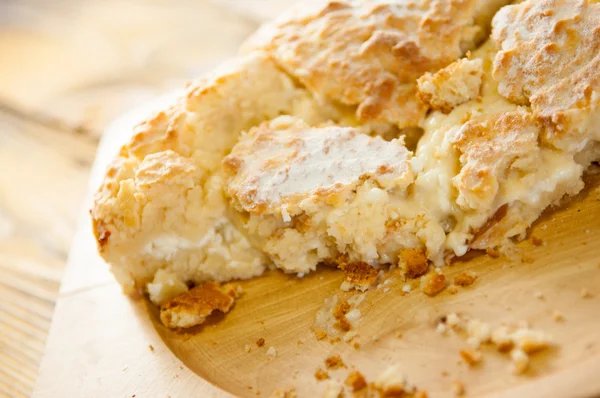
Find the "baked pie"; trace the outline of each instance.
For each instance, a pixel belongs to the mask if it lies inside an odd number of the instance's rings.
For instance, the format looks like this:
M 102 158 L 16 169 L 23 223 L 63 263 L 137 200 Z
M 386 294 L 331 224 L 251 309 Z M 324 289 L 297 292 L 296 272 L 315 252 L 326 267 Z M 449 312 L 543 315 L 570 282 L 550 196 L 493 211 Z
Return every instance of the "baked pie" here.
M 472 249 L 507 251 L 547 207 L 583 189 L 582 174 L 600 155 L 600 2 L 589 0 L 528 0 L 514 3 L 496 0 L 345 0 L 316 3 L 304 3 L 262 28 L 245 44 L 238 58 L 190 84 L 186 92 L 174 105 L 140 124 L 112 162 L 97 193 L 91 215 L 99 250 L 128 294 L 146 292 L 157 305 L 167 303 L 196 284 L 252 278 L 271 266 L 298 275 L 313 271 L 320 263 L 378 265 L 405 263 L 414 257 L 438 267 Z

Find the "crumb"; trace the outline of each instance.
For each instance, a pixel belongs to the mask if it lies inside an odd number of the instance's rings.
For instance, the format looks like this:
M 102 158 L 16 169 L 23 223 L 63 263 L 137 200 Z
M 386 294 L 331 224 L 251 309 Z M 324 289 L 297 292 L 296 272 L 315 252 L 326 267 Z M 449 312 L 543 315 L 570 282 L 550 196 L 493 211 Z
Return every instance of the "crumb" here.
M 247 343 L 244 347 L 244 349 L 246 353 L 250 353 L 251 351 L 251 346 L 248 344 Z
M 513 364 L 512 367 L 513 373 L 517 374 L 521 374 L 525 372 L 528 367 L 529 363 L 529 357 L 524 351 L 519 349 L 514 349 L 516 350 L 511 351 L 510 356 Z
M 353 342 L 353 348 L 357 350 L 360 348 L 360 344 L 357 342 Z
M 154 347 L 151 345 L 148 346 L 148 347 L 151 352 L 154 352 Z
M 331 356 L 327 358 L 326 357 L 325 364 L 328 369 L 336 369 L 341 367 L 345 368 L 346 366 L 339 355 L 334 355 L 336 356 Z
M 554 321 L 557 322 L 564 322 L 565 320 L 565 318 L 563 314 L 556 310 L 554 310 L 552 316 Z
M 543 240 L 535 236 L 531 236 L 531 241 L 534 246 L 540 246 L 544 244 Z
M 428 398 L 428 395 L 426 391 L 418 391 L 414 394 L 414 398 Z
M 430 273 L 422 278 L 421 280 L 423 284 L 422 289 L 424 293 L 430 296 L 434 296 L 441 292 L 446 286 L 446 281 L 445 276 L 435 273 Z
M 184 369 L 182 365 L 178 365 L 180 366 L 178 367 L 181 371 L 182 370 Z
M 352 371 L 348 376 L 345 381 L 345 384 L 351 387 L 353 392 L 359 391 L 367 387 L 367 383 L 365 378 L 364 377 L 360 372 L 356 371 Z
M 265 339 L 264 338 L 259 338 L 256 342 L 256 344 L 259 348 L 260 347 L 264 346 L 265 342 Z
M 322 396 L 324 398 L 339 398 L 342 396 L 343 392 L 343 386 L 339 382 L 332 380 L 328 382 L 328 383 Z
M 350 311 L 351 307 L 347 300 L 345 300 L 338 303 L 334 308 L 332 313 L 337 322 L 334 323 L 334 327 L 345 332 L 350 331 L 352 327 L 351 326 L 346 317 L 346 314 Z
M 486 248 L 486 253 L 491 257 L 496 258 L 500 257 L 500 252 L 498 250 L 489 248 L 487 250 Z
M 428 262 L 427 257 L 423 249 L 406 249 L 401 252 L 400 257 L 400 262 L 402 270 L 405 276 L 412 279 L 416 278 L 426 273 L 429 266 Z
M 407 294 L 411 292 L 411 286 L 409 284 L 405 284 L 404 286 L 403 284 L 402 291 Z
M 446 377 L 450 374 L 446 371 L 442 371 L 441 374 L 442 377 Z
M 125 372 L 128 368 L 127 364 L 126 367 L 125 365 L 122 369 L 122 372 Z
M 389 287 L 385 287 L 383 290 L 384 293 L 388 293 L 390 290 L 390 288 Z
M 304 344 L 305 340 L 303 339 L 299 339 L 298 338 L 297 345 L 301 345 Z
M 318 368 L 315 372 L 314 376 L 316 380 L 320 381 L 324 380 L 329 379 L 329 375 L 328 372 L 321 368 Z
M 160 318 L 162 323 L 169 328 L 189 328 L 204 323 L 207 317 L 215 311 L 226 313 L 230 311 L 236 300 L 240 295 L 239 285 L 232 283 L 222 284 L 215 282 L 208 282 L 196 286 L 188 291 L 177 296 L 161 305 L 160 310 Z
M 455 397 L 460 397 L 464 396 L 465 392 L 465 388 L 463 383 L 459 381 L 454 381 L 452 384 L 452 389 Z
M 271 398 L 297 398 L 295 387 L 291 386 L 293 387 L 289 387 L 281 389 L 276 390 L 271 394 Z
M 475 281 L 477 277 L 475 273 L 471 272 L 464 272 L 454 278 L 454 284 L 462 287 L 466 287 L 472 285 Z
M 538 291 L 539 292 L 535 292 L 534 295 L 535 298 L 540 300 L 544 300 L 544 298 L 545 298 L 543 293 Z
M 586 288 L 582 288 L 580 292 L 581 297 L 585 299 L 594 297 L 593 296 Z
M 381 373 L 372 385 L 375 390 L 378 391 L 381 397 L 402 397 L 415 392 L 415 388 L 407 384 L 405 377 L 400 372 L 399 368 L 395 366 L 391 366 Z
M 450 313 L 445 319 L 445 323 L 452 327 L 455 327 L 459 325 L 461 320 L 457 313 Z
M 453 284 L 449 286 L 448 289 L 447 289 L 450 294 L 454 295 L 458 293 L 458 289 L 456 285 Z
M 496 347 L 499 352 L 506 352 L 511 351 L 514 345 L 511 334 L 506 326 L 500 326 L 493 331 L 491 337 L 491 341 Z
M 269 347 L 266 353 L 267 356 L 272 357 L 276 357 L 277 355 L 277 351 L 273 346 Z
M 447 330 L 447 328 L 445 324 L 441 322 L 437 324 L 436 331 L 437 332 L 440 334 L 444 334 Z
M 352 262 L 348 263 L 341 261 L 338 267 L 344 271 L 345 278 L 342 289 L 347 291 L 353 288 L 364 292 L 376 283 L 378 275 L 378 270 L 372 266 L 365 262 Z
M 470 349 L 465 349 L 460 351 L 460 355 L 462 358 L 468 365 L 472 367 L 480 363 L 482 359 L 482 355 L 479 351 L 475 351 Z
M 524 254 L 521 259 L 522 262 L 525 263 L 529 264 L 534 262 L 534 258 L 526 254 Z
M 315 336 L 317 339 L 318 340 L 322 340 L 326 338 L 327 337 L 327 333 L 322 330 L 318 330 L 314 331 Z

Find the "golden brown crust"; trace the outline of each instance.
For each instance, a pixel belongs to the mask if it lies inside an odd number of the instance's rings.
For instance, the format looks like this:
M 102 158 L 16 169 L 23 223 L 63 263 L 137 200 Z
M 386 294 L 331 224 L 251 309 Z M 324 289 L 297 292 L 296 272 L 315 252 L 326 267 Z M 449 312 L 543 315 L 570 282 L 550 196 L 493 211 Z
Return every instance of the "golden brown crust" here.
M 474 47 L 475 38 L 480 29 L 475 24 L 477 0 L 408 0 L 404 1 L 374 0 L 359 1 L 341 0 L 321 3 L 306 3 L 278 19 L 275 23 L 263 27 L 249 42 L 246 47 L 263 49 L 272 55 L 280 65 L 320 98 L 347 106 L 356 107 L 356 118 L 360 123 L 377 122 L 393 123 L 401 127 L 418 126 L 425 114 L 427 108 L 416 97 L 416 79 L 426 72 L 437 71 L 460 57 L 466 49 Z M 494 7 L 498 1 L 489 3 Z
M 351 388 L 353 392 L 357 392 L 366 388 L 367 384 L 366 380 L 363 374 L 355 370 L 350 372 L 345 381 L 345 384 Z
M 163 324 L 170 328 L 188 328 L 202 324 L 211 313 L 216 310 L 226 313 L 231 309 L 235 301 L 239 296 L 239 285 L 233 284 L 226 284 L 222 286 L 218 283 L 214 282 L 208 282 L 191 289 L 187 292 L 177 296 L 171 300 L 162 305 L 160 311 L 160 317 Z
M 96 194 L 91 214 L 96 237 L 101 254 L 112 266 L 113 272 L 128 294 L 143 290 L 159 269 L 166 268 L 178 275 L 183 281 L 228 280 L 234 278 L 247 278 L 262 273 L 265 261 L 263 255 L 250 247 L 246 239 L 226 218 L 226 203 L 222 195 L 221 160 L 236 142 L 241 131 L 263 120 L 273 118 L 282 113 L 297 114 L 309 123 L 321 123 L 329 118 L 322 114 L 309 94 L 296 86 L 264 53 L 254 53 L 216 70 L 213 74 L 191 83 L 186 92 L 172 107 L 156 114 L 137 126 L 131 138 L 108 168 L 103 182 Z
M 415 278 L 420 276 L 426 273 L 429 267 L 429 263 L 426 255 L 424 249 L 404 249 L 400 254 L 400 265 L 404 274 L 408 278 Z
M 457 106 L 476 98 L 480 95 L 480 90 L 482 82 L 483 70 L 482 60 L 478 59 L 472 60 L 465 58 L 455 62 L 433 74 L 428 72 L 418 79 L 418 97 L 433 110 L 437 110 L 444 113 L 448 113 Z
M 600 39 L 600 4 L 587 0 L 529 0 L 515 5 L 506 7 L 497 13 L 494 19 L 493 37 L 500 49 L 494 62 L 494 78 L 499 81 L 499 93 L 519 104 L 531 104 L 532 110 L 546 126 L 545 139 L 561 149 L 581 149 L 593 136 L 599 137 L 597 123 L 600 118 Z M 591 129 L 595 130 L 596 134 L 589 134 Z
M 431 272 L 424 276 L 422 280 L 422 289 L 424 293 L 430 296 L 434 296 L 444 290 L 446 286 L 446 279 L 444 275 L 436 272 Z
M 372 266 L 364 262 L 341 262 L 338 267 L 344 271 L 345 281 L 360 290 L 365 290 L 372 286 L 376 282 L 378 274 L 378 270 Z
M 540 129 L 532 115 L 524 110 L 501 113 L 491 117 L 486 116 L 481 120 L 472 120 L 464 124 L 458 131 L 453 141 L 455 146 L 461 153 L 460 161 L 462 166 L 460 173 L 454 178 L 454 184 L 459 192 L 457 203 L 467 209 L 475 209 L 481 211 L 489 211 L 502 183 L 507 176 L 510 170 L 525 170 L 533 165 L 539 151 L 538 142 L 538 137 Z

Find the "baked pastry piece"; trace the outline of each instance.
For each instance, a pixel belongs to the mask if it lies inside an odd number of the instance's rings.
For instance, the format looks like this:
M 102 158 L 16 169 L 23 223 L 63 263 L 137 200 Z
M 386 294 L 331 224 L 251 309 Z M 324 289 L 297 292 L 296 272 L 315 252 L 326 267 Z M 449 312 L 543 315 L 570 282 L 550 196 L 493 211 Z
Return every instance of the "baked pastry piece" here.
M 292 183 L 300 192 L 288 211 L 286 196 L 273 191 L 268 196 L 250 197 L 246 192 L 261 193 L 269 190 L 275 176 L 287 176 L 288 167 L 297 167 L 295 157 L 278 162 L 283 149 L 279 142 L 269 142 L 269 137 L 290 134 L 275 131 L 272 124 L 263 126 L 251 132 L 251 144 L 244 140 L 236 145 L 226 161 L 240 167 L 230 167 L 233 174 L 228 181 L 228 193 L 244 224 L 244 229 L 277 266 L 290 271 L 307 271 L 297 265 L 297 260 L 313 269 L 317 263 L 347 256 L 352 261 L 376 264 L 400 262 L 403 250 L 424 249 L 430 261 L 440 265 L 449 258 L 463 255 L 470 249 L 509 249 L 511 237 L 523 237 L 527 229 L 546 207 L 556 203 L 566 195 L 576 194 L 583 187 L 582 174 L 591 161 L 599 158 L 593 131 L 584 132 L 585 144 L 563 145 L 552 146 L 548 136 L 556 127 L 548 124 L 545 114 L 534 107 L 524 106 L 502 93 L 502 80 L 496 80 L 493 75 L 505 54 L 496 52 L 496 42 L 490 41 L 474 52 L 472 60 L 462 59 L 433 75 L 427 74 L 419 79 L 421 94 L 435 109 L 441 104 L 442 112 L 431 112 L 423 126 L 425 133 L 419 142 L 414 156 L 400 157 L 406 164 L 393 166 L 399 171 L 407 169 L 412 177 L 397 185 L 389 186 L 371 182 L 361 169 L 353 177 L 362 184 L 350 186 L 341 200 L 332 200 L 326 195 L 314 195 L 320 191 L 327 192 L 339 182 L 343 187 L 343 174 L 337 171 L 338 180 L 313 180 L 309 165 Z M 527 2 L 506 8 L 495 18 L 495 32 L 520 21 L 511 19 L 536 9 L 559 22 L 563 16 L 562 7 L 570 7 L 569 2 L 552 6 L 554 13 L 547 12 L 552 2 Z M 324 163 L 339 164 L 336 169 L 349 171 L 353 162 L 376 158 L 385 161 L 385 149 L 363 144 L 363 150 L 352 155 L 349 149 L 341 150 L 349 155 L 324 154 Z M 312 148 L 306 127 L 297 124 L 288 140 L 297 148 Z M 333 128 L 325 128 L 321 133 L 327 136 L 320 141 L 327 143 L 339 136 Z M 548 66 L 542 63 L 538 72 L 523 65 L 523 73 L 544 73 Z M 585 117 L 598 117 L 584 102 Z M 294 153 L 300 159 L 312 159 L 303 150 Z M 595 11 L 591 6 L 579 8 L 583 15 Z M 565 127 L 563 135 L 581 141 Z M 317 185 L 304 190 L 309 179 Z M 593 102 L 595 93 L 591 87 L 588 94 Z M 328 152 L 324 144 L 319 152 Z M 287 210 L 282 216 L 281 205 Z M 259 150 L 264 145 L 270 150 Z
M 95 198 L 92 217 L 100 251 L 127 292 L 148 292 L 155 303 L 164 303 L 200 282 L 250 278 L 272 264 L 290 272 L 305 273 L 324 261 L 367 264 L 398 263 L 417 255 L 439 265 L 472 249 L 507 249 L 513 236 L 520 237 L 545 208 L 582 189 L 582 172 L 599 157 L 599 92 L 600 4 L 577 0 L 529 0 L 497 10 L 507 1 L 441 0 L 345 0 L 302 6 L 259 31 L 233 63 L 191 84 L 179 103 L 141 124 L 113 162 Z M 423 131 L 414 152 L 404 148 L 402 136 L 408 129 Z M 486 23 L 493 17 L 493 34 L 482 47 L 473 49 L 487 36 Z M 474 50 L 469 58 L 460 58 L 470 49 Z
M 406 188 L 413 183 L 414 178 L 409 161 L 411 154 L 404 146 L 401 139 L 386 141 L 379 137 L 371 137 L 354 128 L 333 126 L 312 128 L 302 121 L 291 117 L 280 117 L 251 130 L 234 148 L 231 154 L 225 158 L 224 163 L 231 177 L 227 180 L 227 191 L 240 215 L 239 221 L 256 246 L 266 253 L 276 266 L 288 272 L 303 273 L 315 269 L 318 264 L 326 260 L 336 259 L 345 253 L 351 260 L 378 264 L 383 257 L 388 262 L 399 256 L 396 246 L 401 237 L 390 234 L 388 226 L 397 218 L 397 202 L 406 195 Z M 390 247 L 382 247 L 388 241 Z
M 392 125 L 402 128 L 420 126 L 428 107 L 417 98 L 416 80 L 426 72 L 434 72 L 453 62 L 482 41 L 491 17 L 498 8 L 510 1 L 492 0 L 342 0 L 308 3 L 292 9 L 272 23 L 264 26 L 246 43 L 245 50 L 261 49 L 273 57 L 278 64 L 323 102 L 340 106 L 350 118 L 361 124 Z
M 103 183 L 96 195 L 92 216 L 100 253 L 112 266 L 112 270 L 127 292 L 142 291 L 153 280 L 157 271 L 163 269 L 169 272 L 169 279 L 162 275 L 155 283 L 153 297 L 162 297 L 161 288 L 172 291 L 169 286 L 181 286 L 181 282 L 222 281 L 237 278 L 248 278 L 262 273 L 267 262 L 263 254 L 252 247 L 248 241 L 230 222 L 226 215 L 226 204 L 222 193 L 221 160 L 236 142 L 241 131 L 280 114 L 297 114 L 313 124 L 327 119 L 305 90 L 295 87 L 294 82 L 265 55 L 257 52 L 238 60 L 191 84 L 185 96 L 170 108 L 137 126 L 133 136 L 110 165 Z
M 171 107 L 136 127 L 133 137 L 121 150 L 111 165 L 97 193 L 91 214 L 100 252 L 128 293 L 147 291 L 150 283 L 155 302 L 161 302 L 178 293 L 187 282 L 198 283 L 207 280 L 224 281 L 237 278 L 248 278 L 262 273 L 269 260 L 231 223 L 223 193 L 222 158 L 231 150 L 241 132 L 280 115 L 294 115 L 312 126 L 329 120 L 344 125 L 364 124 L 364 132 L 398 135 L 391 126 L 418 126 L 427 108 L 415 99 L 416 79 L 425 71 L 434 71 L 461 56 L 463 51 L 473 47 L 491 16 L 490 9 L 499 7 L 504 1 L 445 0 L 395 1 L 364 0 L 301 5 L 300 14 L 293 13 L 258 34 L 243 55 L 213 73 L 190 84 L 185 95 Z M 296 61 L 289 63 L 281 49 L 287 46 Z M 445 41 L 441 46 L 437 35 L 443 35 Z M 305 69 L 310 71 L 310 78 L 304 76 Z M 307 34 L 298 42 L 300 33 Z

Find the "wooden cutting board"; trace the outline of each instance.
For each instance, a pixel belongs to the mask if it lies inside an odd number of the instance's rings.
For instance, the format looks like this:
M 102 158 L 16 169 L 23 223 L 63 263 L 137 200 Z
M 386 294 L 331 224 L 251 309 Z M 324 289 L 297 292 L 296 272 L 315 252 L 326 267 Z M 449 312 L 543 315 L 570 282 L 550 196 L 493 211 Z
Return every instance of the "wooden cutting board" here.
M 360 307 L 362 314 L 358 328 L 359 350 L 344 342 L 334 344 L 316 339 L 310 329 L 325 298 L 340 294 L 341 273 L 329 269 L 322 269 L 302 279 L 276 272 L 242 283 L 245 293 L 228 315 L 214 317 L 196 333 L 177 333 L 163 327 L 157 317 L 157 311 L 144 300 L 131 300 L 124 296 L 96 251 L 88 214 L 91 199 L 87 201 L 72 250 L 33 397 L 181 397 L 268 396 L 276 389 L 294 386 L 300 397 L 318 397 L 326 384 L 315 379 L 314 372 L 330 354 L 339 354 L 349 368 L 331 372 L 331 378 L 343 381 L 351 369 L 358 369 L 370 381 L 390 365 L 397 365 L 408 380 L 434 397 L 453 396 L 452 383 L 458 380 L 465 385 L 467 397 L 600 397 L 600 250 L 597 245 L 600 231 L 600 174 L 596 169 L 587 178 L 589 187 L 567 206 L 547 213 L 532 229 L 532 234 L 545 243 L 538 247 L 526 241 L 519 244 L 527 261 L 513 261 L 476 254 L 457 262 L 445 271 L 449 279 L 465 270 L 475 271 L 479 279 L 470 287 L 461 289 L 454 295 L 447 291 L 431 299 L 416 289 L 406 296 L 401 289 L 403 283 L 397 282 L 368 292 Z M 459 312 L 492 324 L 524 320 L 553 336 L 556 343 L 550 350 L 534 355 L 530 369 L 525 375 L 515 376 L 508 369 L 510 362 L 506 356 L 485 348 L 483 363 L 472 370 L 459 359 L 459 350 L 466 347 L 465 338 L 455 334 L 441 335 L 435 331 L 436 319 L 449 312 Z M 97 186 L 107 163 L 131 130 L 131 126 L 150 111 L 144 108 L 127 115 L 108 129 L 99 150 L 90 185 L 90 192 Z M 558 323 L 552 316 L 555 311 L 562 313 L 566 320 Z M 270 346 L 276 348 L 277 356 L 269 358 L 265 353 Z M 165 98 L 150 107 L 159 108 L 171 99 Z M 582 298 L 581 289 L 587 289 L 593 297 Z M 263 337 L 266 345 L 259 347 L 254 342 Z

